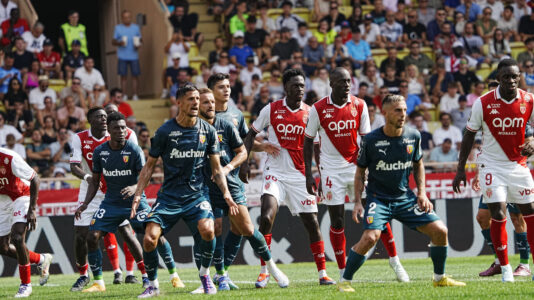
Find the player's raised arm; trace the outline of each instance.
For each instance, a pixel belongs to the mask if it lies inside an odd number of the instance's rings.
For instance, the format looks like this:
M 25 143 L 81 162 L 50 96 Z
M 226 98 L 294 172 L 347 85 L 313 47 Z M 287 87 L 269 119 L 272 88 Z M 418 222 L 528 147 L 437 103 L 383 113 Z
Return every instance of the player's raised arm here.
M 465 166 L 468 157 L 471 151 L 474 141 L 476 133 L 469 130 L 465 130 L 462 141 L 457 169 L 457 172 L 452 184 L 454 193 L 460 193 L 460 186 L 462 181 L 465 188 L 466 182 Z M 415 169 L 414 172 L 415 175 Z
M 77 209 L 75 213 L 75 217 L 76 219 L 80 219 L 80 217 L 83 211 L 86 210 L 89 204 L 93 199 L 98 191 L 100 187 L 100 183 L 101 173 L 97 173 L 93 172 L 91 176 L 89 177 L 88 182 L 88 188 L 85 199 L 82 205 Z
M 314 150 L 314 139 L 306 136 L 304 137 L 303 154 L 304 162 L 305 166 L 306 186 L 308 193 L 313 195 L 317 189 L 316 183 L 312 173 L 312 161 Z
M 226 176 L 220 163 L 220 158 L 219 154 L 210 154 L 209 156 L 212 173 L 212 177 L 214 181 L 217 185 L 221 191 L 225 200 L 229 207 L 229 214 L 233 216 L 238 214 L 239 212 L 237 204 L 233 200 L 227 186 Z

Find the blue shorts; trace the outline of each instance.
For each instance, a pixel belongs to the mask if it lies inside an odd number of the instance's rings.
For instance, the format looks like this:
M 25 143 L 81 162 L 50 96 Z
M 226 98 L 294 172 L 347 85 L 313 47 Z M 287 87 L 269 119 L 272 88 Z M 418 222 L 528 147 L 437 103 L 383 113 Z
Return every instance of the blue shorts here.
M 511 213 L 517 214 L 521 214 L 521 212 L 517 205 L 513 203 L 507 203 L 507 210 Z M 485 203 L 483 203 L 483 196 L 481 196 L 478 208 L 481 209 L 489 209 L 487 204 Z
M 228 215 L 229 208 L 226 202 L 222 196 L 216 196 L 210 195 L 210 200 L 213 210 L 214 217 L 215 219 L 223 217 Z M 247 201 L 245 195 L 241 194 L 242 195 L 232 195 L 233 200 L 236 204 L 241 205 L 247 206 Z
M 144 222 L 151 209 L 146 201 L 141 201 L 138 208 L 134 219 L 130 219 L 131 207 L 121 207 L 103 202 L 93 216 L 89 229 L 93 231 L 114 232 L 118 229 L 120 224 L 125 220 L 129 220 L 132 227 L 136 232 L 144 232 Z
M 418 227 L 440 220 L 434 211 L 427 213 L 424 212 L 419 209 L 415 195 L 413 197 L 403 200 L 391 200 L 383 198 L 374 197 L 367 194 L 366 207 L 364 217 L 364 229 L 376 229 L 381 231 L 384 230 L 387 223 L 394 219 L 399 221 L 411 229 L 416 230 Z
M 127 74 L 128 64 L 130 67 L 131 75 L 134 76 L 139 76 L 140 74 L 140 69 L 139 60 L 123 60 L 119 59 L 118 62 L 118 75 L 123 76 L 127 76 Z
M 148 215 L 145 221 L 146 223 L 151 222 L 159 224 L 164 234 L 171 230 L 174 225 L 182 218 L 188 226 L 194 237 L 198 233 L 197 225 L 199 220 L 207 218 L 212 219 L 214 218 L 210 203 L 205 195 L 190 203 L 181 207 L 177 207 L 164 201 L 157 200 L 152 207 L 152 211 Z

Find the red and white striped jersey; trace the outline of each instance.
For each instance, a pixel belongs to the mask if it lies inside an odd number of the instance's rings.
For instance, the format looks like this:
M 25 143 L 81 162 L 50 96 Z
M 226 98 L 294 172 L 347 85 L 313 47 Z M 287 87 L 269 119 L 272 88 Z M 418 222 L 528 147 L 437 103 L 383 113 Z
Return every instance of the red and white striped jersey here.
M 0 194 L 9 196 L 13 202 L 21 196 L 30 196 L 30 182 L 36 175 L 35 171 L 28 165 L 20 155 L 15 152 L 5 148 L 0 148 Z

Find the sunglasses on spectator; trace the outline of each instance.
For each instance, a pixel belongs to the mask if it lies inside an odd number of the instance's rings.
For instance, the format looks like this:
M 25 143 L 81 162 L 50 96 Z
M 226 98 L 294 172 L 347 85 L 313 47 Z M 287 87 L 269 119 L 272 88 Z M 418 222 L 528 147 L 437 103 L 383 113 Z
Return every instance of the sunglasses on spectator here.
M 73 80 L 72 85 L 79 85 L 82 83 L 78 81 L 74 81 Z
M 408 18 L 417 18 L 417 16 L 415 15 L 409 15 Z
M 524 68 L 530 68 L 534 66 L 534 64 L 529 64 L 524 66 L 526 67 Z
M 302 59 L 303 57 L 299 55 L 300 56 L 294 56 L 294 59 Z
M 400 85 L 400 88 L 408 88 L 408 85 Z
M 228 56 L 226 55 L 222 55 L 219 57 L 224 58 L 228 58 Z
M 337 9 L 339 7 L 335 6 L 331 6 L 330 9 Z
M 444 16 L 447 14 L 445 13 L 439 13 L 436 15 L 440 16 Z

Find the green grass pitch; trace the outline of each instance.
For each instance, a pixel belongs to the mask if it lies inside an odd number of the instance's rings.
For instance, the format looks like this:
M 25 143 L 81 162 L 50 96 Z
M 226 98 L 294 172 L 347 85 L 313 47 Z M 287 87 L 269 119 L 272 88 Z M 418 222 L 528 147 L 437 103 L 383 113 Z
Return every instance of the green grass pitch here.
M 493 259 L 490 255 L 465 258 L 448 258 L 447 263 L 447 274 L 467 283 L 466 287 L 433 288 L 431 283 L 432 265 L 430 258 L 424 259 L 407 259 L 401 260 L 411 279 L 411 283 L 397 283 L 393 272 L 389 266 L 387 260 L 379 259 L 370 260 L 356 273 L 353 283 L 356 293 L 345 294 L 338 292 L 335 286 L 319 286 L 314 263 L 299 263 L 279 266 L 287 274 L 291 282 L 288 288 L 280 289 L 273 279 L 265 290 L 255 289 L 254 282 L 258 274 L 259 266 L 232 266 L 229 273 L 233 281 L 239 286 L 241 290 L 218 293 L 212 297 L 231 299 L 321 299 L 339 298 L 364 299 L 497 299 L 534 299 L 534 283 L 530 277 L 516 278 L 516 283 L 502 284 L 500 275 L 488 278 L 479 278 L 478 273 L 488 267 Z M 94 298 L 117 299 L 132 299 L 142 292 L 142 285 L 111 285 L 113 275 L 110 271 L 104 274 L 107 291 L 103 293 L 73 293 L 68 291 L 78 275 L 52 275 L 47 285 L 42 287 L 38 285 L 38 276 L 31 276 L 34 283 L 32 299 L 85 299 Z M 205 295 L 192 295 L 188 293 L 200 285 L 196 269 L 180 269 L 179 274 L 186 285 L 186 289 L 175 289 L 170 285 L 168 271 L 159 269 L 159 278 L 162 294 L 158 299 L 192 298 L 205 297 Z M 19 281 L 18 276 L 8 278 L 0 278 L 0 299 L 12 298 L 18 289 Z M 337 280 L 339 276 L 336 264 L 329 261 L 327 268 L 330 276 Z M 519 260 L 517 255 L 509 258 L 514 269 Z M 140 280 L 140 275 L 136 270 L 136 275 Z

